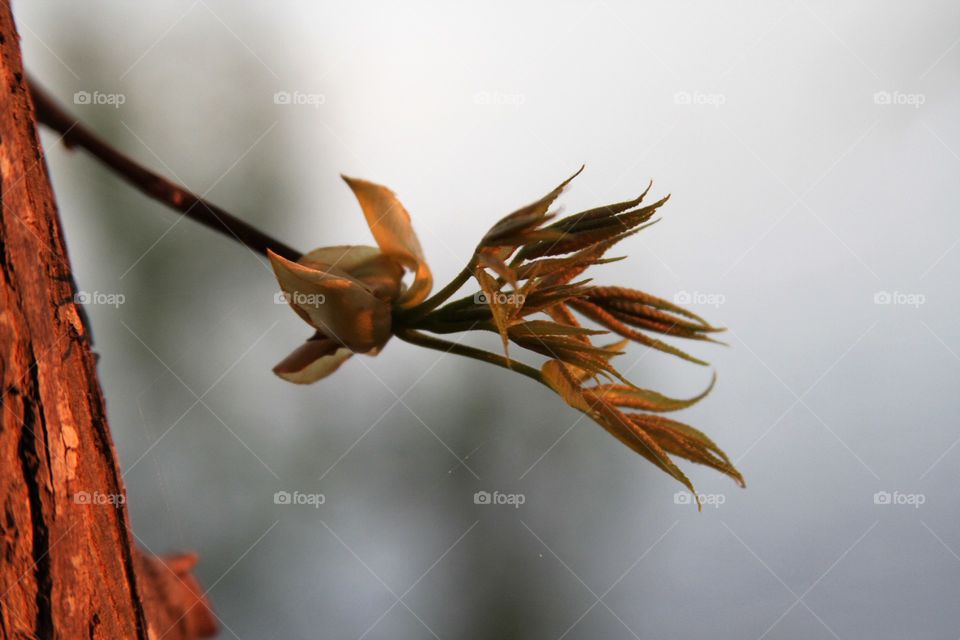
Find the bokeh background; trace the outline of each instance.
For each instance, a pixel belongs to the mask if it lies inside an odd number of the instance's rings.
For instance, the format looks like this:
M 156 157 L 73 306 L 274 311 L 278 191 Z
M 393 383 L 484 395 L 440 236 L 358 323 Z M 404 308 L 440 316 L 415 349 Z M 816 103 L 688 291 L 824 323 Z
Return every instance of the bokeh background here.
M 502 370 L 393 341 L 378 358 L 356 358 L 325 382 L 303 389 L 275 379 L 269 368 L 310 333 L 295 315 L 274 303 L 275 283 L 263 259 L 144 198 L 81 152 L 69 152 L 47 131 L 44 141 L 80 289 L 123 304 L 90 304 L 96 351 L 136 533 L 143 546 L 157 553 L 192 548 L 227 638 L 912 638 L 960 637 L 960 498 L 957 488 L 960 333 L 957 286 L 960 184 L 960 6 L 953 2 L 552 2 L 392 3 L 65 0 L 15 3 L 28 69 L 76 114 L 120 149 L 299 248 L 371 241 L 340 172 L 389 184 L 409 209 L 438 280 L 452 278 L 491 222 L 544 193 L 586 161 L 587 169 L 562 199 L 566 212 L 632 197 L 653 177 L 655 194 L 673 193 L 661 223 L 623 245 L 631 259 L 598 269 L 598 282 L 629 284 L 665 297 L 687 296 L 693 309 L 728 328 L 729 347 L 686 345 L 719 373 L 711 397 L 676 417 L 705 429 L 734 457 L 749 482 L 745 491 L 708 469 L 684 467 L 714 505 L 697 514 L 675 483 L 540 387 Z M 711 371 L 634 347 L 621 363 L 638 383 L 678 396 L 693 395 L 708 383 Z M 475 505 L 476 491 L 522 494 L 522 507 Z M 320 507 L 274 504 L 276 491 L 324 494 Z

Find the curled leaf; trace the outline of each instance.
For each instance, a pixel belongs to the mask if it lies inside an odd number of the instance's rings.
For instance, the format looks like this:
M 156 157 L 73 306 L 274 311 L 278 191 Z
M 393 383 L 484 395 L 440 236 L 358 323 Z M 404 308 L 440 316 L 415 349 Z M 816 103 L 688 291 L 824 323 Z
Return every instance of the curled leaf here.
M 288 260 L 272 252 L 267 253 L 278 281 L 291 307 L 307 322 L 323 334 L 332 338 L 352 351 L 364 353 L 380 347 L 390 338 L 391 322 L 390 304 L 374 296 L 364 284 L 338 269 L 323 267 L 315 269 Z
M 353 352 L 331 339 L 321 336 L 307 341 L 274 367 L 273 372 L 287 381 L 299 384 L 309 384 L 326 377 L 338 369 L 340 365 L 352 356 Z
M 414 281 L 408 290 L 402 293 L 398 301 L 400 307 L 410 307 L 420 303 L 428 296 L 432 287 L 432 274 L 426 261 L 418 239 L 413 229 L 409 214 L 391 190 L 381 185 L 363 180 L 342 176 L 344 180 L 351 188 L 360 204 L 368 224 L 378 245 L 385 254 L 395 259 L 414 273 Z
M 322 270 L 327 266 L 341 270 L 366 285 L 375 296 L 384 300 L 393 300 L 399 296 L 402 283 L 403 267 L 375 247 L 352 245 L 343 245 L 316 249 L 302 256 L 297 262 L 305 266 Z

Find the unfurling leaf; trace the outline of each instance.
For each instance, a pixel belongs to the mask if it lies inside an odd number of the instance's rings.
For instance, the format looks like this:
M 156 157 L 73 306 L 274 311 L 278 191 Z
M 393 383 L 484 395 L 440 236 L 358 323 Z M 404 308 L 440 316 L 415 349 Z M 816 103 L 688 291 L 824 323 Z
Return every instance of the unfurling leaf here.
M 579 326 L 554 322 L 543 320 L 534 320 L 515 324 L 510 327 L 508 332 L 511 337 L 521 336 L 587 336 L 604 334 L 607 331 L 593 330 L 587 329 Z
M 650 185 L 635 198 L 555 219 L 554 202 L 579 171 L 539 199 L 500 219 L 483 237 L 461 274 L 431 298 L 432 276 L 406 210 L 390 189 L 370 182 L 344 177 L 359 202 L 378 247 L 348 245 L 315 249 L 293 263 L 270 252 L 270 261 L 291 308 L 317 332 L 273 369 L 280 377 L 295 383 L 311 383 L 332 373 L 355 353 L 376 354 L 393 334 L 409 342 L 490 362 L 519 372 L 548 386 L 572 407 L 585 414 L 620 441 L 697 495 L 691 482 L 670 456 L 676 456 L 714 469 L 744 485 L 743 477 L 724 452 L 701 431 L 660 414 L 682 410 L 702 400 L 713 389 L 715 377 L 704 391 L 691 398 L 673 398 L 633 385 L 613 363 L 630 341 L 702 365 L 706 363 L 651 335 L 714 342 L 713 335 L 720 331 L 698 315 L 670 301 L 627 287 L 598 286 L 582 274 L 591 267 L 623 258 L 606 258 L 611 248 L 658 221 L 653 217 L 669 196 L 643 207 Z M 427 336 L 421 332 L 443 334 L 474 330 L 496 331 L 501 339 L 505 356 Z M 511 342 L 515 351 L 547 359 L 538 369 L 510 357 Z M 473 278 L 481 291 L 448 303 L 448 299 Z M 611 331 L 625 339 L 612 344 L 596 345 L 593 338 Z M 405 272 L 413 273 L 412 284 L 404 286 Z
M 565 232 L 572 232 L 586 227 L 596 220 L 604 221 L 618 214 L 638 206 L 643 200 L 652 186 L 652 180 L 643 192 L 635 199 L 603 206 L 570 215 L 550 225 L 550 227 Z
M 692 483 L 670 458 L 667 452 L 645 431 L 634 424 L 629 417 L 588 390 L 583 389 L 573 377 L 562 362 L 553 360 L 544 364 L 541 371 L 546 383 L 572 407 L 579 410 L 587 415 L 624 444 L 647 459 L 659 468 L 680 482 L 696 496 L 696 492 Z M 698 498 L 698 510 L 700 506 Z
M 697 429 L 662 416 L 643 414 L 631 414 L 630 419 L 637 427 L 646 431 L 667 451 L 696 463 L 711 467 L 729 476 L 742 487 L 746 486 L 745 480 L 724 452 L 704 434 Z
M 481 241 L 480 247 L 501 246 L 514 246 L 529 241 L 529 238 L 524 236 L 524 232 L 537 228 L 550 218 L 548 213 L 549 208 L 566 186 L 585 169 L 582 165 L 579 170 L 560 184 L 544 197 L 504 217 L 491 228 Z
M 269 257 L 278 281 L 285 294 L 290 305 L 302 318 L 323 334 L 334 339 L 352 351 L 364 353 L 383 346 L 391 334 L 390 304 L 372 295 L 368 287 L 339 269 L 327 266 L 315 269 L 296 263 L 270 252 Z
M 432 287 L 432 274 L 426 261 L 418 239 L 412 227 L 410 216 L 393 192 L 384 186 L 363 180 L 341 176 L 353 191 L 360 204 L 368 224 L 378 245 L 384 253 L 415 273 L 414 284 L 398 298 L 398 305 L 402 308 L 413 306 L 423 301 L 429 294 Z
M 560 221 L 550 228 L 564 233 L 563 237 L 556 241 L 541 241 L 525 245 L 518 254 L 518 258 L 527 259 L 570 253 L 591 245 L 624 235 L 648 221 L 669 198 L 668 196 L 653 204 L 633 211 L 628 211 L 617 215 L 597 216 L 585 221 L 578 219 L 576 214 Z M 566 229 L 555 226 L 567 221 Z
M 307 341 L 274 367 L 274 372 L 283 379 L 299 384 L 307 384 L 315 382 L 333 373 L 348 359 L 352 356 L 353 352 L 331 339 L 319 334 L 315 337 Z
M 707 363 L 661 341 L 649 337 L 639 331 L 632 329 L 605 310 L 594 304 L 580 299 L 569 299 L 568 304 L 573 308 L 589 318 L 624 337 L 644 345 L 681 358 L 694 363 L 706 366 Z

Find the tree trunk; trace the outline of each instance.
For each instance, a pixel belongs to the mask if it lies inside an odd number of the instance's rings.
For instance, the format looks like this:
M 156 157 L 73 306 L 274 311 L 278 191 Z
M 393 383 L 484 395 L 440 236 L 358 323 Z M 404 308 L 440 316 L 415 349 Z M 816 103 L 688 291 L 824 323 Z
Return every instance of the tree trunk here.
M 188 573 L 196 558 L 187 554 L 161 560 L 142 551 L 134 544 L 125 503 L 125 492 L 105 414 L 104 404 L 84 323 L 74 301 L 73 281 L 22 66 L 19 44 L 9 0 L 0 0 L 0 313 L 0 587 L 0 639 L 160 638 L 181 639 L 208 637 L 215 632 L 213 617 L 195 579 Z

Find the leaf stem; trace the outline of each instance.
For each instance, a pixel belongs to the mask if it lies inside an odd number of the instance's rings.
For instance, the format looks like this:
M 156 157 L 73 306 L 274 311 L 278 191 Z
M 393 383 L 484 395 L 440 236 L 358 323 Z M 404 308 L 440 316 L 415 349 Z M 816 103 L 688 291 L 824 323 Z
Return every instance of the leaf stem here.
M 521 374 L 542 384 L 546 384 L 540 372 L 536 369 L 530 366 L 484 350 L 426 335 L 417 331 L 409 329 L 401 329 L 396 331 L 395 335 L 400 339 L 413 344 L 445 353 L 452 353 L 498 366 Z

